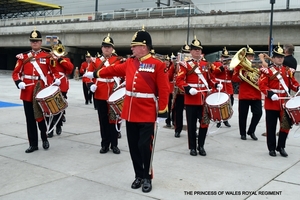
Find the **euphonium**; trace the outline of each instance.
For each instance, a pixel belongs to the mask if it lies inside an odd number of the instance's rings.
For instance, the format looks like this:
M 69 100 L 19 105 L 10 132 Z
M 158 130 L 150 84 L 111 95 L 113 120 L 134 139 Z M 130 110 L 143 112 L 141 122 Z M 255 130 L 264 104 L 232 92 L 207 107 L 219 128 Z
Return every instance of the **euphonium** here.
M 61 44 L 57 44 L 52 46 L 52 51 L 54 54 L 55 55 L 60 57 L 61 56 L 65 56 L 67 54 L 65 50 L 65 47 Z
M 232 69 L 239 65 L 243 67 L 239 70 L 239 75 L 241 78 L 243 80 L 248 83 L 252 86 L 258 90 L 259 90 L 258 84 L 258 80 L 260 75 L 260 71 L 256 68 L 253 68 L 252 66 L 252 62 L 247 59 L 246 57 L 246 53 L 247 49 L 246 48 L 242 48 L 235 54 L 230 63 L 230 69 Z

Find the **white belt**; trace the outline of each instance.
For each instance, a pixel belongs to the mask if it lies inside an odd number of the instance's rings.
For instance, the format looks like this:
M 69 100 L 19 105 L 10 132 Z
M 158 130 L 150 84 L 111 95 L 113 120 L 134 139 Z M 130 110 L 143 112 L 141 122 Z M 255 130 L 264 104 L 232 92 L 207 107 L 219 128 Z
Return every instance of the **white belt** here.
M 61 72 L 59 72 L 60 75 L 65 76 L 65 73 Z
M 23 77 L 26 79 L 35 80 L 39 80 L 40 78 L 40 76 L 24 75 Z
M 132 97 L 143 98 L 155 98 L 156 96 L 152 93 L 143 93 L 135 92 L 127 91 L 127 89 L 125 94 Z
M 285 90 L 271 89 L 271 91 L 273 91 L 275 93 L 285 93 Z
M 221 79 L 216 78 L 216 81 L 228 83 L 231 83 L 231 80 L 227 80 Z
M 101 78 L 97 78 L 97 81 L 109 83 L 110 82 L 114 82 L 114 79 L 109 79 Z
M 189 86 L 194 87 L 199 87 L 200 88 L 205 87 L 205 84 L 190 84 L 188 83 Z

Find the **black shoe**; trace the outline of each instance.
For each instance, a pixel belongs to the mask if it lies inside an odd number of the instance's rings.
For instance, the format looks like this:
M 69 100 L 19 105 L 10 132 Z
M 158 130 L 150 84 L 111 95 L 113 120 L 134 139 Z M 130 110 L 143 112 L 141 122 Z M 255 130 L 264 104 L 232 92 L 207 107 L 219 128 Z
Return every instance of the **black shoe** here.
M 111 147 L 111 148 L 113 152 L 113 153 L 118 154 L 120 154 L 120 151 L 118 147 L 114 146 L 115 147 Z
M 247 140 L 246 135 L 241 135 L 241 139 L 243 140 Z
M 49 149 L 50 145 L 48 141 L 47 139 L 45 142 L 44 140 L 42 145 L 45 150 L 48 149 Z
M 199 147 L 198 149 L 199 151 L 199 155 L 204 156 L 206 156 L 206 152 L 203 147 Z
M 219 123 L 221 122 L 217 123 L 216 127 L 219 128 L 221 127 L 221 123 Z
M 276 156 L 276 152 L 274 150 L 270 150 L 272 151 L 269 151 L 269 155 L 273 157 L 274 157 Z
M 151 181 L 150 179 L 144 179 L 143 182 L 142 191 L 145 193 L 147 193 L 151 191 L 152 190 L 152 186 Z
M 120 139 L 122 136 L 121 137 L 121 132 L 118 132 L 118 136 L 116 136 Z
M 63 114 L 62 118 L 62 122 L 66 122 L 66 118 Z
M 25 150 L 25 153 L 30 153 L 35 151 L 39 149 L 38 148 L 37 146 L 29 146 L 29 148 Z
M 195 149 L 191 149 L 190 151 L 190 155 L 193 156 L 197 156 L 197 153 Z
M 167 128 L 171 128 L 172 127 L 171 124 L 166 124 L 166 125 Z
M 62 129 L 61 126 L 56 126 L 56 134 L 59 135 L 62 133 Z
M 289 155 L 285 152 L 284 148 L 278 148 L 277 146 L 276 151 L 278 151 L 279 152 L 281 156 L 286 157 Z
M 175 132 L 175 135 L 173 135 L 177 138 L 181 137 L 180 136 L 180 132 Z
M 109 150 L 109 148 L 107 147 L 103 147 L 100 149 L 100 153 L 103 154 L 108 152 Z
M 250 137 L 254 140 L 258 140 L 258 139 L 255 135 L 254 133 L 250 134 L 247 134 L 251 136 Z
M 231 126 L 228 121 L 224 121 L 224 125 L 228 127 L 232 127 Z
M 51 132 L 47 134 L 48 139 L 49 138 L 52 138 L 53 136 L 53 129 Z
M 141 187 L 143 181 L 142 178 L 137 177 L 133 182 L 131 186 L 132 189 L 137 189 Z
M 85 105 L 88 105 L 88 102 L 86 100 Z

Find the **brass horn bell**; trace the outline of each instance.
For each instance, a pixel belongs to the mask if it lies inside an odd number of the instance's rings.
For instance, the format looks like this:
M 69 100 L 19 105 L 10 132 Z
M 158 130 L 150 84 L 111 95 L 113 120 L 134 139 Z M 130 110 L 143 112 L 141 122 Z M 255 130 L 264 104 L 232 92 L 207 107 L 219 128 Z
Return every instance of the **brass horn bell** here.
M 231 61 L 229 66 L 231 70 L 237 66 L 238 65 L 242 66 L 243 67 L 239 70 L 239 74 L 242 80 L 243 80 L 255 88 L 255 89 L 260 90 L 258 86 L 258 80 L 260 75 L 260 71 L 257 69 L 252 67 L 252 62 L 247 59 L 246 56 L 247 49 L 246 48 L 242 48 L 235 54 Z

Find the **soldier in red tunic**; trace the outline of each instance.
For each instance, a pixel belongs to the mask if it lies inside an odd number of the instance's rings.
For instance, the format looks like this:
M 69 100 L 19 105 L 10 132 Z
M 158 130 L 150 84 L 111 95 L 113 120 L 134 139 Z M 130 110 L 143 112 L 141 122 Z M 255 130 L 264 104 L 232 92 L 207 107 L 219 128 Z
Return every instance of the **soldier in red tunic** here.
M 233 70 L 230 70 L 229 65 L 230 61 L 229 54 L 225 46 L 224 49 L 222 51 L 221 57 L 219 61 L 215 61 L 213 64 L 212 68 L 213 70 L 213 74 L 215 75 L 216 81 L 220 82 L 223 86 L 223 88 L 220 92 L 224 92 L 229 95 L 231 101 L 231 105 L 233 105 L 234 101 L 233 94 L 233 87 L 231 79 L 232 79 Z M 224 125 L 228 127 L 232 127 L 231 126 L 228 121 L 224 121 Z M 219 128 L 221 126 L 221 122 L 220 122 L 215 125 Z
M 239 65 L 234 68 L 234 72 L 232 77 L 232 81 L 235 82 L 239 83 L 239 94 L 238 96 L 239 100 L 238 113 L 239 123 L 239 127 L 241 138 L 242 140 L 246 140 L 246 134 L 248 134 L 253 140 L 257 140 L 257 137 L 255 136 L 255 132 L 257 125 L 259 122 L 262 115 L 262 109 L 261 94 L 260 90 L 254 87 L 243 79 L 241 78 L 239 73 L 243 66 Z M 255 53 L 254 53 L 253 49 L 248 46 L 247 45 L 246 55 L 245 57 L 251 62 L 254 58 Z M 252 116 L 250 125 L 247 132 L 246 131 L 246 127 L 248 115 L 249 107 L 251 107 Z
M 53 58 L 55 63 L 54 63 L 53 67 L 56 69 L 55 78 L 60 80 L 60 84 L 59 86 L 62 94 L 65 99 L 67 99 L 67 93 L 69 89 L 69 84 L 68 75 L 72 74 L 74 67 L 70 60 L 70 59 L 65 56 L 66 52 L 61 52 L 64 54 L 60 55 L 57 54 L 53 53 L 52 54 L 52 58 Z M 56 122 L 56 134 L 59 135 L 63 132 L 61 127 L 63 124 L 63 120 L 65 112 L 66 111 L 62 111 L 64 112 L 62 116 L 60 118 L 58 122 L 57 121 L 60 115 L 60 114 L 54 116 L 51 127 L 52 128 Z M 53 137 L 53 129 L 48 135 L 49 138 Z M 62 43 L 59 39 L 58 41 L 58 45 L 62 45 Z
M 190 53 L 192 58 L 190 60 L 184 61 L 179 62 L 180 65 L 180 69 L 177 76 L 176 83 L 179 88 L 180 89 L 185 91 L 184 101 L 186 110 L 188 141 L 190 151 L 190 155 L 197 156 L 196 145 L 196 134 L 197 120 L 199 119 L 200 123 L 198 141 L 198 148 L 200 156 L 206 156 L 206 152 L 204 148 L 204 145 L 209 123 L 210 122 L 207 115 L 207 111 L 204 105 L 206 97 L 211 88 L 215 89 L 217 87 L 217 83 L 215 79 L 211 73 L 207 62 L 203 60 L 201 43 L 195 36 L 195 38 L 190 45 Z
M 38 107 L 37 103 L 35 99 L 35 91 L 39 90 L 38 87 L 43 88 L 48 85 L 47 78 L 48 73 L 52 74 L 55 70 L 50 64 L 50 59 L 51 55 L 45 51 L 41 50 L 42 40 L 42 36 L 40 32 L 34 29 L 30 34 L 30 43 L 32 50 L 17 55 L 18 60 L 12 74 L 12 78 L 17 86 L 21 91 L 20 98 L 23 102 L 24 109 L 26 120 L 27 132 L 29 143 L 29 148 L 24 152 L 29 153 L 38 150 L 38 138 L 37 121 L 40 132 L 42 141 L 43 141 L 42 145 L 44 149 L 48 149 L 50 145 L 47 139 L 47 134 L 46 136 L 47 129 L 43 115 L 37 115 L 36 112 L 39 108 L 35 109 L 34 104 Z
M 126 60 L 126 62 L 110 67 L 103 68 L 94 72 L 94 73 L 89 72 L 85 75 L 89 77 L 103 78 L 113 76 L 126 77 L 126 91 L 122 113 L 122 118 L 126 120 L 126 127 L 129 149 L 135 173 L 135 179 L 130 188 L 136 189 L 142 187 L 142 192 L 150 192 L 152 188 L 151 178 L 153 178 L 152 161 L 154 151 L 153 146 L 157 129 L 155 123 L 158 117 L 166 118 L 168 110 L 167 108 L 168 102 L 169 90 L 168 77 L 165 71 L 166 64 L 150 55 L 150 51 L 152 46 L 152 40 L 150 34 L 144 30 L 144 28 L 136 32 L 133 36 L 131 44 L 132 56 Z
M 85 104 L 92 103 L 92 98 L 93 94 L 90 90 L 88 84 L 89 83 L 93 82 L 92 81 L 91 79 L 86 77 L 82 77 L 82 84 L 85 101 Z M 92 65 L 91 56 L 89 52 L 87 52 L 87 54 L 85 56 L 86 61 L 82 62 L 80 69 L 80 74 L 82 75 L 86 73 L 89 66 Z
M 284 58 L 285 54 L 281 46 L 277 45 L 273 50 L 273 56 L 272 58 L 273 64 L 266 68 L 261 68 L 262 73 L 259 79 L 259 87 L 262 92 L 265 96 L 265 102 L 264 106 L 266 115 L 267 144 L 270 156 L 276 156 L 275 150 L 279 152 L 283 157 L 287 157 L 288 155 L 285 150 L 286 140 L 287 136 L 292 125 L 292 122 L 287 113 L 283 107 L 285 103 L 284 97 L 288 97 L 290 88 L 294 91 L 299 91 L 300 88 L 298 83 L 293 74 L 295 70 L 283 65 Z M 278 142 L 276 147 L 276 132 L 277 122 L 279 118 L 280 126 Z
M 110 147 L 114 154 L 120 154 L 120 151 L 118 147 L 118 131 L 116 130 L 115 121 L 109 118 L 109 114 L 110 108 L 107 102 L 110 96 L 113 92 L 115 83 L 119 86 L 120 82 L 118 77 L 109 76 L 109 77 L 93 79 L 93 83 L 90 87 L 90 89 L 94 94 L 94 99 L 99 120 L 100 128 L 101 142 L 101 146 L 100 153 L 102 154 L 108 152 Z M 101 45 L 102 55 L 97 58 L 91 58 L 94 60 L 92 65 L 90 65 L 87 71 L 92 72 L 96 70 L 113 66 L 120 63 L 119 57 L 113 54 L 114 50 L 114 42 L 108 33 L 108 36 L 104 38 Z
M 166 69 L 164 70 L 168 73 L 169 85 L 170 89 L 169 94 L 168 111 L 169 110 L 167 119 L 165 120 L 166 126 L 170 128 L 171 126 L 171 122 L 174 123 L 174 118 L 173 112 L 171 116 L 171 109 L 173 96 L 174 84 L 174 76 L 175 74 L 174 69 L 174 65 L 169 56 L 167 55 L 166 54 L 164 61 L 166 65 Z

